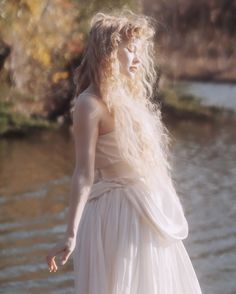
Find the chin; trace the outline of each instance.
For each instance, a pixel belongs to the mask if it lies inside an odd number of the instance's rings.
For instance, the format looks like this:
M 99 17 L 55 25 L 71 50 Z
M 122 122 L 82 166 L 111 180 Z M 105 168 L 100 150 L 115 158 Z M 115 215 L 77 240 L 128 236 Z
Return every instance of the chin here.
M 132 79 L 133 78 L 134 78 L 136 73 L 134 72 L 130 72 L 130 70 L 127 74 L 128 77 Z
M 125 71 L 127 72 L 123 73 L 124 78 L 134 79 L 136 73 L 135 72 Z
M 130 78 L 133 79 L 134 79 L 136 75 L 134 74 L 136 73 L 132 73 L 131 75 L 130 73 Z

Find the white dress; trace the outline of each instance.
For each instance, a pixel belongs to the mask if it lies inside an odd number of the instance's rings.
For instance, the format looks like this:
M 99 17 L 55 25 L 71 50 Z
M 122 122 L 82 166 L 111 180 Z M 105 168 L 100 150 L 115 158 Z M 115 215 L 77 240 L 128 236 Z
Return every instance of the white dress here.
M 149 216 L 146 208 L 142 204 L 146 191 L 134 170 L 125 162 L 121 158 L 118 151 L 114 131 L 104 135 L 100 135 L 97 142 L 95 158 L 95 178 L 88 201 L 85 206 L 78 230 L 76 247 L 73 253 L 75 294 L 202 294 L 201 289 L 189 256 L 181 239 L 166 246 L 162 245 L 157 225 Z M 166 229 L 162 227 L 160 231 Z

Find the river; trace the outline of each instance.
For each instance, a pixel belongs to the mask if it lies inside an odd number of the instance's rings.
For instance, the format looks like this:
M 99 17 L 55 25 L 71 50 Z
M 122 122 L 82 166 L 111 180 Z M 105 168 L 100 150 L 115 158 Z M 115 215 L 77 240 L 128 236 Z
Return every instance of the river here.
M 191 81 L 178 81 L 173 88 L 177 88 L 184 93 L 193 95 L 199 98 L 202 105 L 211 106 L 217 106 L 221 108 L 230 109 L 236 111 L 236 87 L 235 83 L 217 83 L 211 82 Z
M 70 181 L 74 165 L 74 149 L 72 137 L 67 130 L 55 132 L 45 131 L 36 133 L 26 138 L 6 138 L 0 140 L 0 274 L 0 293 L 8 294 L 45 293 L 66 294 L 73 293 L 73 270 L 72 259 L 56 273 L 49 273 L 45 260 L 45 253 L 62 235 L 65 229 L 65 208 L 67 207 L 70 188 Z M 176 188 L 184 207 L 189 226 L 189 237 L 183 241 L 190 256 L 204 294 L 231 294 L 236 293 L 236 254 L 235 250 L 236 238 L 236 208 L 235 204 L 236 188 L 235 182 L 236 176 L 236 146 L 235 125 L 214 125 L 209 122 L 201 123 L 182 121 L 169 124 L 169 129 L 173 136 L 172 151 L 173 176 L 176 181 Z

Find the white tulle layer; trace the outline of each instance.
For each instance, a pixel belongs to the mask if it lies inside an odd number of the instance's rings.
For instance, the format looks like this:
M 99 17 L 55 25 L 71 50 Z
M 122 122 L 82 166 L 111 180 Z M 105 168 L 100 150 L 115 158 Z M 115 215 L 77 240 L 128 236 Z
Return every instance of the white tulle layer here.
M 159 242 L 157 233 L 146 223 L 145 224 L 137 211 L 127 197 L 127 193 L 135 193 L 135 186 L 110 190 L 101 196 L 91 200 L 86 204 L 77 235 L 77 244 L 73 256 L 74 268 L 75 290 L 75 294 L 198 294 L 202 293 L 193 267 L 191 261 L 182 241 L 177 241 L 167 247 L 162 247 Z

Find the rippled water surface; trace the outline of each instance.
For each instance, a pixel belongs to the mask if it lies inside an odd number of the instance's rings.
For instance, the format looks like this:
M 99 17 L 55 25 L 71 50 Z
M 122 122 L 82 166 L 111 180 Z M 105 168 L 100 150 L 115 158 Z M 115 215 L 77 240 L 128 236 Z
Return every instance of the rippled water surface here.
M 74 165 L 74 148 L 72 138 L 68 132 L 45 132 L 36 134 L 26 139 L 0 139 L 0 272 L 0 293 L 8 294 L 17 293 L 58 293 L 66 294 L 73 293 L 73 270 L 72 259 L 56 273 L 49 273 L 45 261 L 45 253 L 62 235 L 65 229 L 65 208 L 67 207 L 70 188 L 70 181 Z M 204 293 L 209 294 L 231 294 L 236 293 L 235 279 L 236 273 L 236 254 L 235 250 L 236 238 L 235 200 L 236 196 L 236 139 L 234 126 L 213 126 L 209 123 L 194 124 L 185 122 L 176 123 L 169 127 L 174 139 L 172 147 L 174 174 L 178 192 L 184 207 L 190 230 L 189 236 L 184 242 L 192 261 Z

